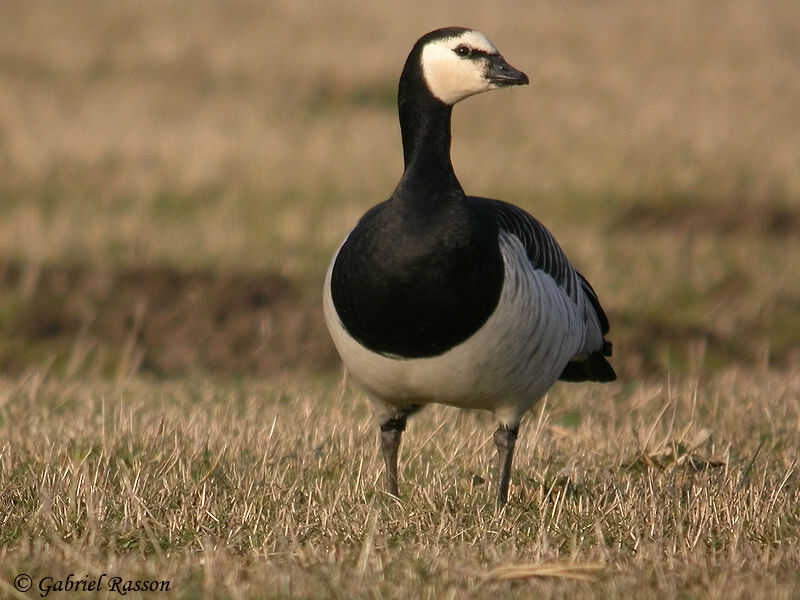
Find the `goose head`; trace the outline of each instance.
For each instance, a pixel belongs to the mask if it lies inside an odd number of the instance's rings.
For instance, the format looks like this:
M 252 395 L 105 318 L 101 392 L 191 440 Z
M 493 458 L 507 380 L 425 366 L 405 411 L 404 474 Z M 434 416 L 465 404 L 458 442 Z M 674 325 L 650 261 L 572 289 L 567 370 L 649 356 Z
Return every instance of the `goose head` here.
M 528 76 L 510 65 L 486 36 L 475 30 L 458 27 L 450 27 L 431 32 L 420 38 L 410 56 L 406 68 L 418 67 L 422 81 L 432 96 L 447 105 L 452 105 L 470 96 L 491 90 L 514 85 L 524 85 L 529 83 Z

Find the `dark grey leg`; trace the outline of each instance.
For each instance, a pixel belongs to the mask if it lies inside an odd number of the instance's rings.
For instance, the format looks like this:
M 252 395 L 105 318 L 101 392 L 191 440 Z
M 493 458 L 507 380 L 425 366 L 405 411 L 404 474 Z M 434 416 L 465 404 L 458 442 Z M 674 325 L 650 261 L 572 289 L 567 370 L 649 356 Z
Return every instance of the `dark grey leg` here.
M 508 496 L 508 489 L 510 478 L 510 472 L 518 430 L 518 425 L 509 428 L 501 424 L 494 434 L 494 440 L 497 447 L 498 455 L 498 469 L 496 506 L 499 510 L 506 504 Z
M 386 471 L 385 488 L 388 493 L 399 498 L 397 471 L 398 451 L 402 435 L 406 425 L 407 417 L 407 413 L 394 417 L 380 426 L 381 431 L 380 436 L 380 440 Z

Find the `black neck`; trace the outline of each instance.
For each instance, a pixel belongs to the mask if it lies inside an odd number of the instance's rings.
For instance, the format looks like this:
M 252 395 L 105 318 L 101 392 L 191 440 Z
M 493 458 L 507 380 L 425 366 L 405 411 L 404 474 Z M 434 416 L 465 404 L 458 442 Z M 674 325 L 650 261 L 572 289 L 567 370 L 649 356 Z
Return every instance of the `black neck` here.
M 452 106 L 446 104 L 433 97 L 422 82 L 418 82 L 415 90 L 411 91 L 409 83 L 402 78 L 400 83 L 399 106 L 399 113 L 404 155 L 404 173 L 398 185 L 397 192 L 413 191 L 417 197 L 430 197 L 453 193 L 464 194 L 454 172 L 450 156 Z

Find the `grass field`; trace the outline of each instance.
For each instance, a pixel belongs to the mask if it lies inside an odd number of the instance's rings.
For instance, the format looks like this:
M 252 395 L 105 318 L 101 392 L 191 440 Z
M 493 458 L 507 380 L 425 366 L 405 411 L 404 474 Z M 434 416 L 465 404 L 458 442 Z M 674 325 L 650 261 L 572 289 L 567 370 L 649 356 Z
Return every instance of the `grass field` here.
M 674 598 L 796 598 L 800 593 L 800 492 L 797 468 L 800 428 L 800 26 L 794 2 L 661 3 L 607 2 L 413 3 L 399 5 L 189 0 L 61 3 L 5 0 L 0 7 L 0 597 L 53 597 L 70 596 L 54 586 L 106 576 L 100 597 L 118 597 L 107 581 L 169 581 L 169 597 Z M 364 396 L 345 382 L 322 321 L 319 294 L 328 258 L 359 214 L 390 193 L 403 167 L 394 97 L 399 69 L 416 37 L 448 23 L 480 27 L 533 82 L 530 87 L 472 98 L 454 111 L 454 165 L 467 192 L 518 202 L 544 221 L 598 292 L 610 316 L 619 382 L 608 386 L 559 384 L 523 423 L 507 509 L 495 515 L 490 484 L 495 468 L 491 415 L 433 407 L 412 420 L 401 451 L 401 503 L 383 494 L 375 428 Z M 13 588 L 23 572 L 33 583 L 27 594 Z M 129 591 L 129 597 L 160 597 L 162 593 Z

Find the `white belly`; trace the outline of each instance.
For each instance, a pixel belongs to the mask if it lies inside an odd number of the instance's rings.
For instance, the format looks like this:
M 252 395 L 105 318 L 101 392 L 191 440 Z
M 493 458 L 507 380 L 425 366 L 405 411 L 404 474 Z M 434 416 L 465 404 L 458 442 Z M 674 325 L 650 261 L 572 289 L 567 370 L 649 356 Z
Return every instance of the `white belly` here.
M 567 363 L 582 347 L 585 328 L 576 306 L 547 274 L 532 267 L 520 241 L 512 235 L 501 231 L 500 244 L 505 266 L 504 282 L 497 308 L 482 327 L 465 341 L 442 354 L 434 357 L 407 359 L 385 356 L 368 350 L 348 334 L 335 311 L 330 290 L 333 260 L 327 274 L 324 293 L 324 309 L 326 321 L 335 345 L 349 373 L 363 388 L 374 403 L 378 418 L 391 416 L 393 407 L 412 404 L 439 403 L 456 406 L 492 410 L 503 424 L 514 424 L 556 381 Z

